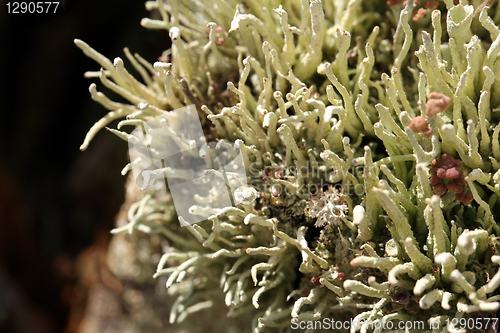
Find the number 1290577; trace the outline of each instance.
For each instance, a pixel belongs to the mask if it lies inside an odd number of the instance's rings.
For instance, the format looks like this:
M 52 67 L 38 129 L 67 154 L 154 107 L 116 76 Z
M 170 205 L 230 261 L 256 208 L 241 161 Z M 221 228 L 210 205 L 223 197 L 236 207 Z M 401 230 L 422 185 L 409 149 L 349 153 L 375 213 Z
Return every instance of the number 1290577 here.
M 491 325 L 495 330 L 498 326 L 498 318 L 467 318 L 469 319 L 463 318 L 455 318 L 451 319 L 446 319 L 447 327 L 455 329 L 477 329 L 481 330 L 488 329 Z
M 7 13 L 10 14 L 28 14 L 26 13 L 32 14 L 37 13 L 41 14 L 56 13 L 57 9 L 59 5 L 59 2 L 6 2 L 7 9 Z

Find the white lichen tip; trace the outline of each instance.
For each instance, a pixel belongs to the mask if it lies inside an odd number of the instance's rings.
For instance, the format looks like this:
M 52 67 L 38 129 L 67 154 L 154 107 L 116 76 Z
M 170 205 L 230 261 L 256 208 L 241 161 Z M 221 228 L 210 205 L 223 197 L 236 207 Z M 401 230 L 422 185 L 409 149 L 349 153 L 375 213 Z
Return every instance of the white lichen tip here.
M 176 27 L 172 27 L 169 32 L 169 35 L 172 40 L 172 41 L 176 41 L 179 37 L 180 39 L 180 33 L 181 35 L 180 29 Z

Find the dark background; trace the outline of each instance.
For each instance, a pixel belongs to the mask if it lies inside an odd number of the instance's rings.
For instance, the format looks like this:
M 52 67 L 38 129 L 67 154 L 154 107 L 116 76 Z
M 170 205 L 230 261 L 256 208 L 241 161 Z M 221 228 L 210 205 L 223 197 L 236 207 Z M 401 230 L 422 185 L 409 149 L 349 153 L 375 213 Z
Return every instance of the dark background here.
M 110 99 L 121 100 L 104 89 L 97 79 L 84 79 L 83 72 L 99 70 L 99 65 L 87 58 L 72 40 L 78 37 L 111 60 L 118 56 L 128 64 L 122 49 L 126 46 L 152 63 L 169 47 L 168 31 L 150 31 L 140 26 L 140 19 L 149 16 L 142 0 L 72 0 L 60 2 L 57 13 L 41 14 L 7 14 L 6 1 L 0 1 L 0 304 L 0 332 L 76 332 L 85 310 L 86 288 L 81 278 L 96 252 L 105 253 L 114 218 L 124 197 L 124 177 L 119 173 L 127 161 L 127 144 L 109 132 L 103 131 L 98 134 L 84 153 L 79 148 L 89 128 L 107 112 L 105 108 L 91 100 L 88 87 L 93 81 Z

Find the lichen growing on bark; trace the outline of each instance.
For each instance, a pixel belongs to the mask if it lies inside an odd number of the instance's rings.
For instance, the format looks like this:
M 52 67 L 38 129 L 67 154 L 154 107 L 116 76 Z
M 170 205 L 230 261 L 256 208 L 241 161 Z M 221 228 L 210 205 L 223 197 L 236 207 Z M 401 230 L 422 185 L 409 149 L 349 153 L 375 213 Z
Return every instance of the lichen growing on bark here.
M 341 0 L 245 1 L 147 1 L 146 8 L 159 13 L 159 20 L 143 19 L 143 27 L 169 30 L 172 45 L 154 65 L 125 49 L 126 57 L 143 82 L 131 75 L 119 57 L 113 63 L 78 39 L 75 44 L 104 68 L 99 72 L 89 72 L 87 77 L 98 76 L 105 87 L 123 97 L 129 104 L 111 101 L 92 84 L 91 97 L 111 111 L 90 130 L 81 148 L 85 149 L 94 135 L 113 120 L 125 117 L 112 132 L 124 140 L 135 139 L 119 128 L 128 125 L 137 126 L 168 111 L 195 104 L 207 138 L 233 144 L 241 151 L 251 189 L 240 188 L 236 205 L 210 210 L 201 204 L 191 211 L 207 218 L 201 223 L 190 225 L 177 220 L 168 190 L 145 190 L 144 197 L 130 208 L 129 223 L 112 231 L 161 233 L 171 241 L 159 263 L 156 276 L 168 275 L 166 285 L 179 295 L 171 310 L 170 322 L 180 322 L 192 313 L 211 307 L 216 294 L 224 293 L 229 317 L 251 312 L 255 318 L 247 327 L 253 332 L 290 329 L 291 317 L 300 320 L 362 318 L 377 322 L 393 320 L 424 320 L 428 325 L 439 322 L 437 331 L 448 331 L 445 319 L 459 318 L 494 317 L 500 305 L 499 209 L 500 173 L 499 111 L 500 99 L 500 12 L 477 1 L 442 2 Z M 121 173 L 126 174 L 137 161 L 132 161 Z

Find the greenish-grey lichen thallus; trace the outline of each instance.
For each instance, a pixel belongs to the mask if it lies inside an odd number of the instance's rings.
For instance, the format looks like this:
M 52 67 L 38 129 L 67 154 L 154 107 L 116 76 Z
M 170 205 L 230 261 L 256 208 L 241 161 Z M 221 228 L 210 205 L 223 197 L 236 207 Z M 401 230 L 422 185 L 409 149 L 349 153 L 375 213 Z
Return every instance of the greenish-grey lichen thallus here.
M 154 65 L 125 49 L 126 58 L 141 79 L 135 79 L 119 57 L 112 62 L 78 39 L 75 44 L 102 66 L 102 71 L 86 73 L 88 77 L 99 77 L 102 85 L 129 102 L 112 102 L 92 84 L 90 88 L 91 97 L 110 111 L 91 128 L 81 148 L 85 149 L 94 135 L 113 120 L 124 118 L 113 133 L 125 140 L 135 139 L 119 128 L 129 125 L 136 126 L 164 112 L 195 103 L 209 139 L 236 145 L 241 150 L 251 188 L 242 188 L 235 206 L 209 209 L 204 205 L 210 198 L 196 197 L 200 204 L 191 211 L 207 218 L 199 224 L 180 226 L 167 190 L 146 190 L 142 199 L 130 207 L 129 224 L 112 231 L 160 233 L 169 239 L 170 246 L 159 262 L 156 276 L 168 275 L 166 285 L 178 294 L 169 321 L 180 322 L 190 314 L 211 307 L 217 294 L 224 294 L 229 317 L 251 312 L 255 318 L 247 327 L 253 332 L 289 330 L 292 318 L 305 320 L 363 318 L 376 322 L 402 320 L 422 320 L 437 332 L 447 332 L 446 319 L 495 317 L 500 305 L 499 201 L 500 189 L 500 28 L 500 11 L 494 2 L 491 9 L 479 0 L 405 2 L 374 0 L 270 0 L 241 2 L 234 0 L 146 1 L 147 10 L 156 11 L 158 19 L 143 19 L 144 28 L 167 29 L 173 44 Z M 121 173 L 126 174 L 137 161 L 131 161 Z M 352 327 L 365 332 L 368 326 Z

